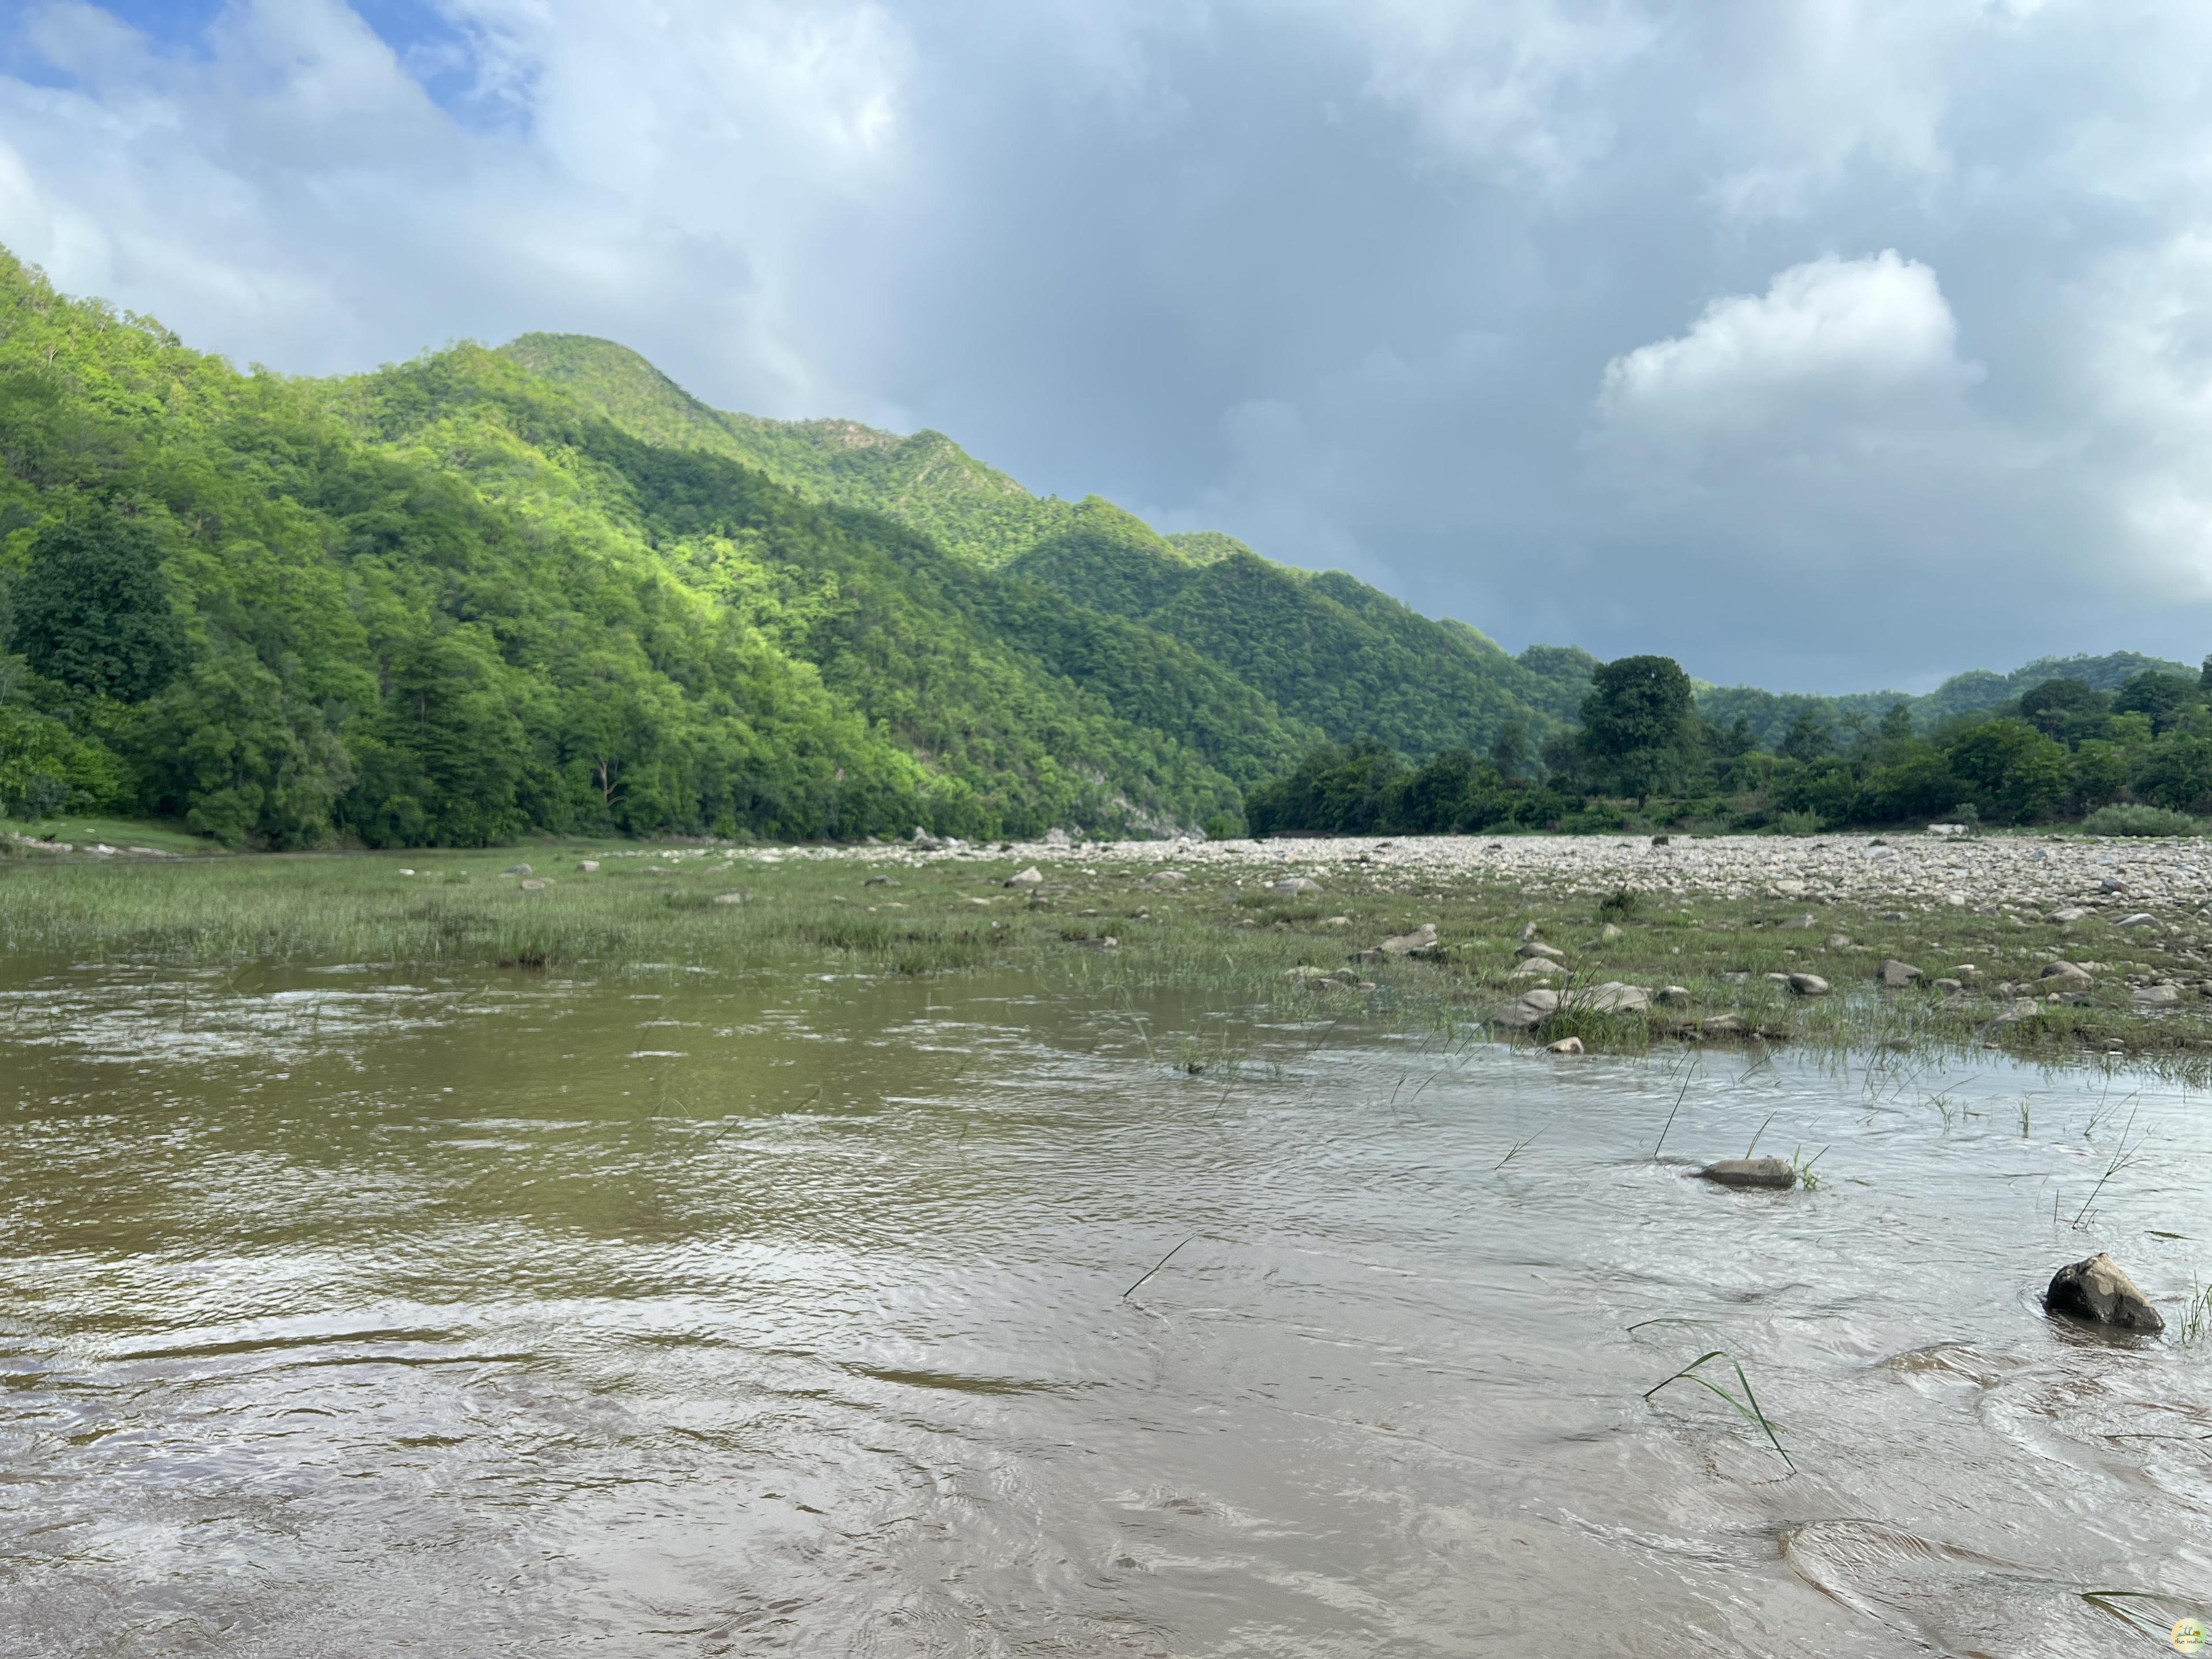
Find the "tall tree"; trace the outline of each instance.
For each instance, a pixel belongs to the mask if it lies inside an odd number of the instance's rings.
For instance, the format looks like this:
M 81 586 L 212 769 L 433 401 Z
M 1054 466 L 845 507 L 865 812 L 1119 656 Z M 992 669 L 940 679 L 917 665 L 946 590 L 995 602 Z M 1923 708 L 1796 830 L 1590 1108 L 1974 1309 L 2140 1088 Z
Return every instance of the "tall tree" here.
M 173 680 L 185 660 L 185 635 L 162 573 L 160 552 L 141 523 L 101 507 L 71 520 L 49 522 L 33 541 L 29 567 L 14 594 L 13 643 L 35 673 L 82 691 L 128 702 L 143 702 Z
M 1695 696 L 1690 678 L 1673 659 L 1656 655 L 1638 655 L 1601 665 L 1583 706 L 1583 747 L 1616 787 L 1641 799 L 1679 776 L 1687 765 L 1694 743 L 1691 726 Z

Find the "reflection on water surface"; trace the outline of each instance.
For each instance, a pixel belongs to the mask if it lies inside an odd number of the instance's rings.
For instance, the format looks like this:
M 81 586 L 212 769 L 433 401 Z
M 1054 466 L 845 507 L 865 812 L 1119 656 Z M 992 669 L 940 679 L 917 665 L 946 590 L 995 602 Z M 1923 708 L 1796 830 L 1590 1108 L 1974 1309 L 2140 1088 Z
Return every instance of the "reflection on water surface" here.
M 1229 1023 L 1193 1006 L 1070 1007 L 988 981 L 410 979 L 372 967 L 316 974 L 21 973 L 1 991 L 0 1565 L 6 1654 L 2114 1654 L 2156 1651 L 2183 1599 L 2212 1595 L 2212 1351 L 2179 1340 L 2191 1274 L 2212 1275 L 2212 1133 L 2201 1100 L 2095 1075 L 1817 1069 L 1734 1055 L 1560 1063 L 1498 1049 Z M 2057 1264 L 2108 1247 L 2169 1312 L 2165 1341 L 2104 1341 L 2044 1320 L 2036 1295 Z M 1780 1195 L 1710 1188 L 1674 1159 L 1740 1153 L 1756 1132 L 1762 1150 L 1822 1156 L 1819 1190 Z M 1650 1385 L 1711 1348 L 1740 1358 L 1797 1472 L 1711 1394 Z M 1169 1033 L 1243 1063 L 1193 1076 L 1166 1066 Z

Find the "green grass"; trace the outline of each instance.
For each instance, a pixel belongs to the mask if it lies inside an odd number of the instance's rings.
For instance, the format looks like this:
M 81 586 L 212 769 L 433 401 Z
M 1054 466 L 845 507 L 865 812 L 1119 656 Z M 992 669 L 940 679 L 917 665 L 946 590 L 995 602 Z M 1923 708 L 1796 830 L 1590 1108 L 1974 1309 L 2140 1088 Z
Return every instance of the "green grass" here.
M 1389 1024 L 1471 1036 L 1527 985 L 1508 978 L 1521 929 L 1530 921 L 1568 957 L 1566 986 L 1613 981 L 1686 988 L 1687 1004 L 1626 1014 L 1565 1012 L 1526 1035 L 1539 1042 L 1575 1034 L 1591 1049 L 1636 1053 L 1684 1042 L 1791 1043 L 1836 1054 L 1895 1048 L 1962 1054 L 1989 1045 L 2029 1060 L 2095 1061 L 2119 1054 L 2187 1078 L 2212 1077 L 2212 1005 L 2190 994 L 2177 1008 L 2140 1010 L 2129 1003 L 2126 977 L 2208 977 L 2193 920 L 2124 933 L 2102 922 L 2016 925 L 1944 908 L 1891 921 L 1842 905 L 1826 906 L 1814 929 L 1784 929 L 1759 902 L 1644 897 L 1628 908 L 1589 896 L 1553 898 L 1474 877 L 1450 880 L 1380 866 L 1330 876 L 1322 895 L 1267 896 L 1259 869 L 1195 865 L 1182 887 L 1145 886 L 1149 866 L 1053 865 L 1036 899 L 1002 888 L 1012 859 L 909 866 L 793 853 L 775 862 L 749 854 L 558 843 L 491 852 L 253 855 L 159 862 L 27 855 L 0 860 L 0 945 L 18 957 L 72 962 L 376 963 L 588 970 L 653 962 L 733 972 L 830 970 L 915 975 L 1018 970 L 1045 988 L 1113 1005 L 1136 991 L 1190 991 L 1278 1018 Z M 2087 999 L 2002 1024 L 2001 981 L 2032 981 L 2055 955 L 2105 964 Z M 1346 964 L 1360 947 L 1433 921 L 1447 949 L 1442 961 Z M 1875 966 L 1892 955 L 1917 963 L 1930 979 L 1971 962 L 1979 983 L 1956 992 L 1875 989 Z M 1802 999 L 1763 975 L 1801 969 L 1827 978 L 1834 995 Z M 500 872 L 521 859 L 553 885 L 532 893 Z M 1169 1058 L 1214 1071 L 1234 1063 L 1210 1048 Z M 1744 1035 L 1705 1038 L 1700 1020 L 1734 1014 Z M 1302 966 L 1337 975 L 1326 988 L 1290 975 Z M 1631 918 L 1606 940 L 1600 914 Z M 586 854 L 602 860 L 596 874 L 572 869 Z

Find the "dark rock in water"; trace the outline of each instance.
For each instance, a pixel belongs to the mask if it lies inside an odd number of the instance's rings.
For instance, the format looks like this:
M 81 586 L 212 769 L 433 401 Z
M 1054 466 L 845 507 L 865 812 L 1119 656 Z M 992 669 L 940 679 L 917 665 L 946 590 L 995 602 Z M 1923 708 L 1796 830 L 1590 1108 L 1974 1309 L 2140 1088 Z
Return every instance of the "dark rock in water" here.
M 1796 1170 L 1789 1161 L 1771 1156 L 1758 1158 L 1740 1158 L 1720 1160 L 1697 1171 L 1701 1177 L 1722 1184 L 1735 1187 L 1785 1190 L 1794 1186 L 1798 1179 Z
M 2044 1300 L 2046 1311 L 2138 1333 L 2155 1334 L 2164 1330 L 2163 1318 L 2120 1266 L 2104 1252 L 2060 1268 L 2050 1284 Z

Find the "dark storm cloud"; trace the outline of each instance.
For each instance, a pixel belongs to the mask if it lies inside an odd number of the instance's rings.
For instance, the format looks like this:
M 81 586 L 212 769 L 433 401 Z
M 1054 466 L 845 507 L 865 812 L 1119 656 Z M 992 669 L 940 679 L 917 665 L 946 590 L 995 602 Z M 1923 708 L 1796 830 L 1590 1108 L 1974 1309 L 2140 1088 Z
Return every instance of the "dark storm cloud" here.
M 568 327 L 622 337 L 719 404 L 939 427 L 1038 489 L 1110 495 L 1170 527 L 1221 526 L 1291 562 L 1342 566 L 1500 637 L 1673 652 L 1700 675 L 1814 688 L 1908 683 L 2048 651 L 2140 647 L 2194 659 L 2212 640 L 2211 126 L 2191 69 L 2212 46 L 2212 15 L 2194 7 L 2051 0 L 1812 0 L 1693 7 L 1613 0 L 935 6 L 673 0 L 648 12 L 572 0 L 451 0 L 439 7 L 241 0 L 157 39 L 111 10 L 58 3 L 27 14 L 0 94 L 0 237 L 75 290 L 106 293 L 216 348 L 301 372 L 358 368 L 454 337 Z

